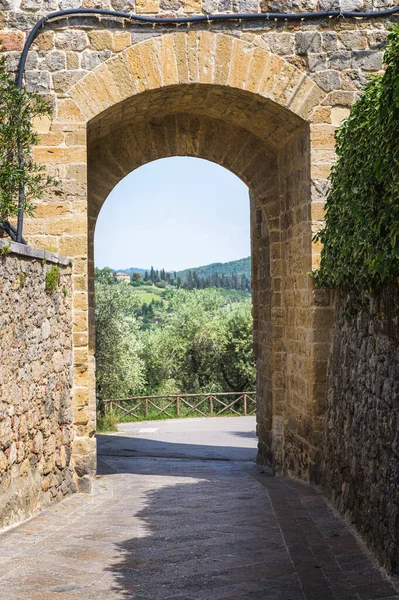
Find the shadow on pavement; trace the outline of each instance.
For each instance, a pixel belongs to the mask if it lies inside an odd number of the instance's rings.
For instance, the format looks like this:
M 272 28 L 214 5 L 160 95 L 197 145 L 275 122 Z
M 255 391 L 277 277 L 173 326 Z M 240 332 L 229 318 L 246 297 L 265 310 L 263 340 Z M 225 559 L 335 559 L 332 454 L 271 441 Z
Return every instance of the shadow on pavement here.
M 253 480 L 239 473 L 225 473 L 228 467 L 219 464 L 216 471 L 199 473 L 195 465 L 182 470 L 175 466 L 175 476 L 190 478 L 205 477 L 201 479 L 170 484 L 150 491 L 145 494 L 145 506 L 137 514 L 139 535 L 115 545 L 121 557 L 108 568 L 115 580 L 114 590 L 118 598 L 156 600 L 211 600 L 222 599 L 303 600 L 299 582 L 268 501 L 266 491 Z M 147 466 L 139 472 L 150 470 Z
M 193 443 L 173 443 L 159 440 L 149 439 L 138 435 L 132 436 L 97 434 L 97 457 L 108 456 L 142 457 L 145 456 L 151 457 L 182 458 L 204 460 L 236 461 L 255 462 L 258 449 L 235 446 L 218 446 Z M 256 438 L 256 436 L 246 435 L 244 431 L 241 437 L 247 437 Z M 240 433 L 234 433 L 235 436 L 240 435 Z
M 99 436 L 99 473 L 112 475 L 113 497 L 118 499 L 118 510 L 111 514 L 104 514 L 97 527 L 113 537 L 112 530 L 123 531 L 125 539 L 114 544 L 118 558 L 105 569 L 113 575 L 115 598 L 143 600 L 352 600 L 398 599 L 392 584 L 385 578 L 360 546 L 349 528 L 330 508 L 320 491 L 311 486 L 285 478 L 276 478 L 258 471 L 244 460 L 209 459 L 208 455 L 220 452 L 220 447 L 194 444 L 177 444 L 124 436 Z M 153 454 L 147 455 L 149 443 Z M 229 453 L 238 448 L 226 448 Z
M 238 437 L 252 439 L 257 439 L 256 431 L 250 432 L 238 431 L 240 432 L 231 432 L 231 435 Z

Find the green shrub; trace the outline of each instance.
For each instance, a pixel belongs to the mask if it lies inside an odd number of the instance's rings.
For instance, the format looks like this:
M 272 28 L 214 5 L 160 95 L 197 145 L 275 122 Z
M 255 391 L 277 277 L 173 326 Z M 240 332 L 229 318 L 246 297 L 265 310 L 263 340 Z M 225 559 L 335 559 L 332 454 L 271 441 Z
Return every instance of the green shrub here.
M 97 431 L 102 432 L 117 431 L 117 426 L 120 421 L 114 412 L 108 412 L 103 415 L 97 415 Z
M 58 266 L 54 265 L 47 271 L 45 279 L 45 288 L 46 292 L 50 294 L 54 292 L 57 288 L 59 283 L 60 275 L 60 271 Z
M 11 248 L 10 244 L 6 244 L 0 248 L 0 256 L 4 257 L 7 256 L 11 253 Z

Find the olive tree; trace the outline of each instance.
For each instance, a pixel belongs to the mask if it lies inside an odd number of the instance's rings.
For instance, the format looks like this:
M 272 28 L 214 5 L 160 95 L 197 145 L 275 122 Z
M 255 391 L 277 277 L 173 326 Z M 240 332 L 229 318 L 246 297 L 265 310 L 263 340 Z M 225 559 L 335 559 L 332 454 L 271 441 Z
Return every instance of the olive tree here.
M 144 388 L 144 363 L 140 356 L 141 344 L 138 324 L 134 314 L 138 306 L 138 302 L 133 289 L 128 286 L 112 285 L 96 282 L 95 287 L 96 363 L 96 384 L 98 400 L 116 399 L 139 394 Z
M 33 121 L 36 117 L 50 116 L 51 108 L 48 102 L 38 94 L 17 88 L 11 74 L 7 72 L 5 59 L 3 55 L 0 59 L 0 229 L 6 232 L 13 240 L 17 240 L 17 230 L 9 221 L 20 215 L 21 221 L 23 213 L 31 215 L 34 208 L 34 201 L 42 198 L 44 190 L 50 185 L 56 182 L 45 173 L 44 167 L 34 162 L 32 156 L 32 146 L 39 144 L 39 137 L 34 130 Z

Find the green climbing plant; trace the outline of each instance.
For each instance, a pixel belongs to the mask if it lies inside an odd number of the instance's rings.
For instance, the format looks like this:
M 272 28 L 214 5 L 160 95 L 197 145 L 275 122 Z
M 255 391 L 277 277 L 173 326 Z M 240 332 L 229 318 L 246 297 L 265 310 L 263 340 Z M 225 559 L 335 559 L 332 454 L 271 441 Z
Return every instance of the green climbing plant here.
M 32 215 L 34 207 L 34 202 L 42 197 L 45 189 L 56 182 L 45 173 L 44 167 L 34 162 L 32 156 L 32 147 L 39 143 L 39 138 L 33 127 L 33 120 L 37 117 L 50 116 L 51 108 L 48 102 L 38 94 L 18 89 L 11 74 L 6 71 L 6 61 L 4 56 L 0 56 L 0 228 L 8 234 L 11 238 L 15 239 L 16 230 L 9 220 L 18 215 L 20 192 L 24 188 L 24 197 L 20 207 L 25 214 Z
M 387 282 L 398 282 L 399 274 L 399 25 L 389 32 L 384 59 L 386 66 L 384 74 L 371 77 L 365 88 L 362 96 L 353 107 L 350 116 L 336 133 L 336 145 L 337 161 L 332 169 L 330 190 L 327 198 L 325 227 L 314 237 L 323 243 L 320 268 L 312 274 L 318 287 L 339 288 L 349 291 L 353 299 L 363 292 L 367 293 Z

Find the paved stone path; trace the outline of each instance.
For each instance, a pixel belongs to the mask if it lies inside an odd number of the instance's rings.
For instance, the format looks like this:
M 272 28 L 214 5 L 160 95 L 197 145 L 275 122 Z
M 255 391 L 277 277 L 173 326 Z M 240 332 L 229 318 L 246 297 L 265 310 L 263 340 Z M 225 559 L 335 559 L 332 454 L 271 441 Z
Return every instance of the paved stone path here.
M 278 479 L 260 471 L 250 461 L 194 458 L 170 458 L 164 455 L 132 457 L 132 435 L 147 435 L 136 431 L 122 443 L 121 436 L 114 436 L 115 447 L 109 437 L 99 443 L 109 454 L 100 456 L 98 477 L 92 497 L 76 495 L 42 513 L 28 522 L 0 536 L 0 600 L 118 600 L 127 599 L 166 600 L 353 600 L 399 599 L 393 584 L 384 577 L 362 550 L 350 531 L 328 506 L 321 495 L 313 488 L 288 479 Z M 250 432 L 242 430 L 242 439 L 248 439 Z

